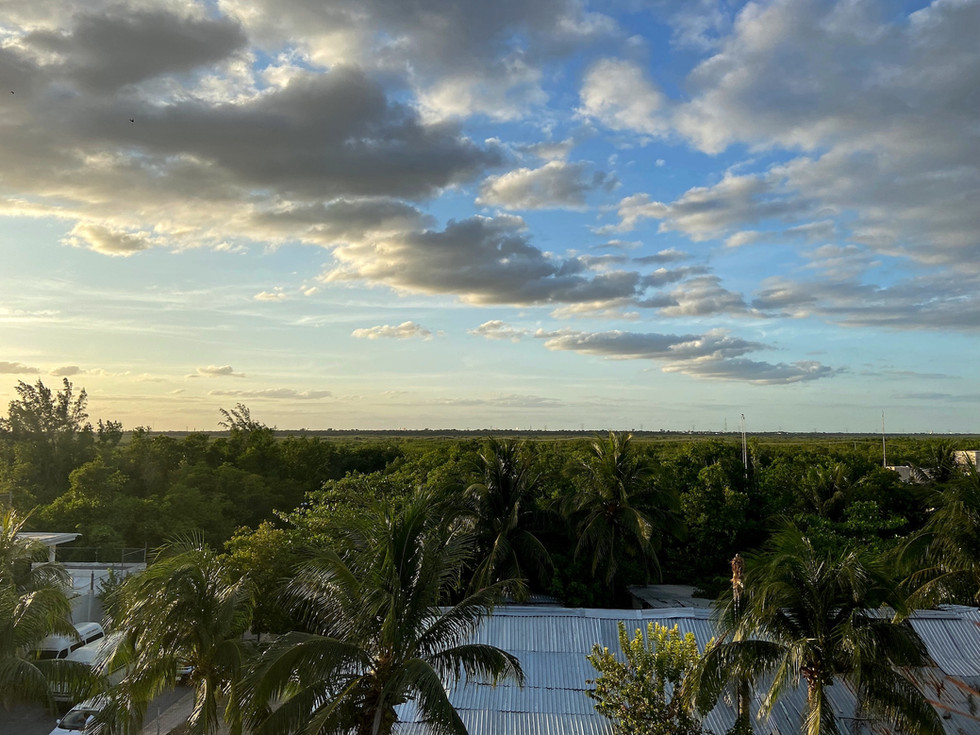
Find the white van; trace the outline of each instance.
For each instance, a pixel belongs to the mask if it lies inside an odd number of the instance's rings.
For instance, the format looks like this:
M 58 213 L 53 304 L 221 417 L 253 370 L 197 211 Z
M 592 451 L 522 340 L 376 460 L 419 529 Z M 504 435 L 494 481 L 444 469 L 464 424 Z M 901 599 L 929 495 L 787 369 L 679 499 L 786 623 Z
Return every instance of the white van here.
M 105 643 L 105 639 L 96 639 L 90 643 L 77 648 L 69 653 L 65 660 L 76 662 L 91 669 L 95 665 L 98 654 Z M 71 701 L 71 697 L 67 687 L 63 685 L 55 684 L 51 688 L 52 697 L 55 702 L 63 703 Z M 126 670 L 124 666 L 120 666 L 111 671 L 108 677 L 108 685 L 114 686 L 120 683 L 125 676 Z
M 59 635 L 48 636 L 33 648 L 39 659 L 65 659 L 74 651 L 88 644 L 104 638 L 104 631 L 101 625 L 95 622 L 82 622 L 74 625 L 78 637 Z

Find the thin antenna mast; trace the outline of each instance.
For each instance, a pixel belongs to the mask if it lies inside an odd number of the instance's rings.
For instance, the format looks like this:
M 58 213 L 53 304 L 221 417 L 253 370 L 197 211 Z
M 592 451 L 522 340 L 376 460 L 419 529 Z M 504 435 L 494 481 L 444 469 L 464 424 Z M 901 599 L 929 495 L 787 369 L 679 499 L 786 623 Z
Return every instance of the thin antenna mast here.
M 748 458 L 746 438 L 745 417 L 744 412 L 741 416 L 742 449 L 743 467 L 744 465 L 746 477 L 748 473 Z
M 882 411 L 882 441 L 883 463 L 883 467 L 887 467 L 886 451 L 885 438 L 885 426 L 884 411 Z

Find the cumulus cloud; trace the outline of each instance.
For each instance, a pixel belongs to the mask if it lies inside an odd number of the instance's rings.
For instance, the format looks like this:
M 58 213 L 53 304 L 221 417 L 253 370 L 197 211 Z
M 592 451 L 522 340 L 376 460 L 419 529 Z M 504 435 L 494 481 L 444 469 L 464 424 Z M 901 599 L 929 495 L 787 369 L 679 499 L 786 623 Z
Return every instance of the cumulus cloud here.
M 671 108 L 670 126 L 705 152 L 717 153 L 735 144 L 802 151 L 806 154 L 756 173 L 728 174 L 716 185 L 693 188 L 674 201 L 656 201 L 645 195 L 632 195 L 621 202 L 619 231 L 631 230 L 645 218 L 659 219 L 661 231 L 675 230 L 697 240 L 721 237 L 738 246 L 755 240 L 746 230 L 770 220 L 800 227 L 825 227 L 826 215 L 848 213 L 849 239 L 883 254 L 904 255 L 922 261 L 976 269 L 978 251 L 976 202 L 980 196 L 980 134 L 974 122 L 980 99 L 980 49 L 972 32 L 980 21 L 980 4 L 972 1 L 934 3 L 911 14 L 907 23 L 890 23 L 876 3 L 822 3 L 795 1 L 747 4 L 740 11 L 729 34 L 713 45 L 713 53 L 690 74 L 691 99 Z M 613 119 L 609 126 L 649 135 L 651 113 Z
M 339 265 L 323 274 L 324 282 L 359 280 L 386 284 L 394 288 L 413 292 L 455 294 L 466 302 L 486 304 L 525 304 L 600 301 L 634 297 L 642 287 L 640 273 L 631 271 L 618 271 L 596 274 L 589 271 L 581 258 L 559 258 L 543 252 L 530 244 L 524 232 L 524 222 L 521 218 L 501 215 L 493 218 L 477 217 L 451 222 L 442 230 L 405 233 L 397 237 L 340 245 L 333 252 Z
M 25 37 L 25 46 L 32 56 L 53 60 L 47 65 L 72 80 L 83 91 L 89 93 L 109 92 L 166 74 L 183 73 L 220 61 L 245 46 L 247 38 L 239 24 L 228 18 L 213 19 L 187 17 L 160 10 L 126 8 L 117 6 L 98 14 L 78 13 L 71 34 L 64 34 L 45 29 L 37 30 Z
M 521 338 L 529 334 L 528 330 L 514 328 L 506 324 L 500 320 L 491 320 L 483 323 L 474 329 L 468 330 L 469 334 L 482 337 L 493 340 L 508 340 L 514 342 L 519 342 Z
M 412 321 L 406 321 L 398 325 L 381 325 L 353 330 L 352 337 L 372 340 L 379 339 L 431 339 L 433 335 L 430 330 Z
M 39 374 L 40 370 L 38 368 L 29 366 L 19 362 L 0 361 L 0 373 L 5 374 Z
M 616 36 L 620 31 L 612 19 L 573 0 L 536 0 L 532 2 L 448 3 L 443 0 L 423 0 L 409 4 L 372 0 L 336 0 L 328 4 L 298 2 L 285 4 L 269 0 L 228 0 L 221 7 L 242 20 L 252 34 L 278 46 L 292 46 L 319 65 L 328 66 L 344 61 L 393 72 L 410 72 L 411 83 L 427 115 L 436 119 L 480 113 L 498 119 L 512 119 L 523 115 L 529 107 L 543 105 L 548 99 L 541 85 L 541 62 L 561 57 L 594 42 Z
M 196 368 L 196 372 L 187 376 L 190 378 L 204 377 L 211 378 L 226 377 L 245 378 L 245 374 L 237 372 L 229 365 L 222 366 L 208 365 L 210 366 Z
M 723 330 L 712 330 L 702 334 L 675 334 L 621 331 L 589 332 L 568 329 L 532 331 L 513 327 L 494 319 L 469 332 L 490 339 L 519 339 L 528 335 L 541 340 L 547 349 L 557 351 L 567 351 L 614 360 L 646 360 L 660 363 L 664 372 L 679 373 L 698 378 L 741 382 L 762 385 L 779 385 L 814 380 L 835 375 L 838 370 L 814 361 L 807 360 L 790 363 L 772 363 L 747 359 L 746 354 L 770 349 L 768 345 L 734 336 Z
M 308 400 L 316 400 L 331 397 L 333 392 L 326 390 L 318 390 L 298 391 L 286 388 L 267 389 L 242 391 L 215 390 L 209 391 L 209 395 L 248 399 Z
M 660 308 L 660 313 L 665 316 L 703 316 L 711 314 L 744 314 L 750 311 L 742 295 L 723 288 L 720 277 L 707 275 L 689 279 L 680 287 L 672 291 L 666 296 L 659 296 L 656 303 Z
M 153 245 L 152 238 L 145 232 L 131 232 L 120 229 L 87 222 L 83 222 L 75 225 L 65 239 L 65 243 L 74 247 L 84 247 L 105 255 L 126 257 L 148 249 Z
M 55 368 L 49 371 L 49 374 L 56 377 L 68 377 L 80 374 L 86 372 L 79 367 L 80 366 L 71 365 L 67 366 L 63 366 Z
M 229 3 L 215 18 L 192 4 L 177 10 L 159 5 L 140 9 L 92 3 L 73 15 L 49 18 L 13 14 L 0 55 L 0 74 L 16 93 L 4 107 L 4 145 L 0 151 L 5 214 L 55 216 L 73 224 L 65 243 L 109 255 L 130 256 L 154 247 L 233 247 L 233 239 L 303 240 L 332 245 L 332 238 L 356 234 L 359 221 L 404 227 L 411 218 L 416 224 L 425 217 L 399 200 L 423 200 L 472 179 L 504 161 L 504 150 L 496 143 L 477 144 L 465 137 L 457 124 L 424 122 L 413 105 L 396 100 L 385 84 L 391 79 L 355 63 L 334 63 L 325 72 L 304 65 L 272 85 L 249 59 L 256 52 L 257 8 L 238 17 Z
M 594 119 L 614 130 L 626 130 L 651 135 L 664 135 L 669 129 L 669 122 L 661 112 L 666 103 L 665 97 L 639 66 L 629 61 L 613 59 L 603 59 L 593 64 L 586 72 L 580 93 L 580 115 Z
M 477 203 L 511 209 L 539 209 L 562 208 L 579 209 L 585 206 L 588 194 L 600 188 L 609 190 L 616 180 L 601 171 L 588 176 L 588 165 L 584 163 L 570 163 L 562 161 L 552 161 L 537 169 L 522 168 L 501 175 L 488 178 L 482 186 Z

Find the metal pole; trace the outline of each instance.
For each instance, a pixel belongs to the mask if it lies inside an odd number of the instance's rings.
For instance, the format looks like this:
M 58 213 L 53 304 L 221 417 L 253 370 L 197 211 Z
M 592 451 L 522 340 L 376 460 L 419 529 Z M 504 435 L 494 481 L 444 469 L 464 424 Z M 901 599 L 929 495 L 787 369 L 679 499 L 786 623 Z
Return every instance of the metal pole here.
M 885 442 L 885 430 L 884 413 L 882 410 L 882 440 L 883 462 L 883 467 L 887 467 L 886 451 Z

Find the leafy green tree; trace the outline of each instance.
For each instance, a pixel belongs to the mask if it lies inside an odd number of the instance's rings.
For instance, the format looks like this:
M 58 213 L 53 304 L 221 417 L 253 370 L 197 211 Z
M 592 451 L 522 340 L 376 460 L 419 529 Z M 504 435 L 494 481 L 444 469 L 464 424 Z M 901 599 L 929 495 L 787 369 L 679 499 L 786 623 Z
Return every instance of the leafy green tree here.
M 115 652 L 104 663 L 110 668 L 128 659 L 129 669 L 115 700 L 130 721 L 140 721 L 151 698 L 161 691 L 175 686 L 179 667 L 190 667 L 189 682 L 194 692 L 194 707 L 188 721 L 188 732 L 197 735 L 215 734 L 219 725 L 219 706 L 225 702 L 223 717 L 235 733 L 241 733 L 235 689 L 245 656 L 241 636 L 249 627 L 252 609 L 252 593 L 245 580 L 233 581 L 224 559 L 196 536 L 189 536 L 171 542 L 159 549 L 155 561 L 143 572 L 128 578 L 117 593 L 113 621 L 121 634 L 117 636 Z
M 594 702 L 598 713 L 613 720 L 616 735 L 700 735 L 703 731 L 699 720 L 684 708 L 679 693 L 684 678 L 696 665 L 700 657 L 694 633 L 680 634 L 677 626 L 668 628 L 655 622 L 648 623 L 645 638 L 640 628 L 630 640 L 624 623 L 619 621 L 618 632 L 621 658 L 595 644 L 587 659 L 599 673 L 597 679 L 586 682 L 595 686 L 585 692 Z
M 260 636 L 265 632 L 280 633 L 288 631 L 293 620 L 286 610 L 278 603 L 278 593 L 291 576 L 300 559 L 298 548 L 301 544 L 298 532 L 294 529 L 277 528 L 272 522 L 266 521 L 254 529 L 240 528 L 225 545 L 228 567 L 234 579 L 246 578 L 254 590 L 262 590 L 256 597 L 251 628 L 252 632 Z
M 765 554 L 747 559 L 741 610 L 737 609 L 730 595 L 720 612 L 721 642 L 708 650 L 691 676 L 692 700 L 699 712 L 711 710 L 726 687 L 739 681 L 770 679 L 759 716 L 767 716 L 785 693 L 803 682 L 807 695 L 800 730 L 807 735 L 836 734 L 839 728 L 826 690 L 838 679 L 846 681 L 856 693 L 864 713 L 888 722 L 903 733 L 938 735 L 944 731 L 939 716 L 905 673 L 906 668 L 927 665 L 928 657 L 924 645 L 909 624 L 897 620 L 909 610 L 896 585 L 880 559 L 850 548 L 820 552 L 794 528 L 776 533 Z
M 662 532 L 671 520 L 677 500 L 670 494 L 661 490 L 654 481 L 651 468 L 633 449 L 632 436 L 610 432 L 608 438 L 593 441 L 590 455 L 583 465 L 583 479 L 575 493 L 566 502 L 566 514 L 573 520 L 578 537 L 575 556 L 591 558 L 592 575 L 603 569 L 602 580 L 609 589 L 623 560 L 633 557 L 660 575 L 658 552 Z
M 7 481 L 20 505 L 49 502 L 66 490 L 69 472 L 94 456 L 95 437 L 86 411 L 87 397 L 84 389 L 76 394 L 71 383 L 64 378 L 63 389 L 55 393 L 39 380 L 34 386 L 20 381 L 15 389 L 19 397 L 9 403 L 7 418 L 0 418 L 0 430 L 8 433 L 13 442 L 15 460 L 9 468 Z
M 30 701 L 52 705 L 49 679 L 58 674 L 66 662 L 42 661 L 31 653 L 32 648 L 49 634 L 72 636 L 77 635 L 71 623 L 71 608 L 65 592 L 71 583 L 68 574 L 59 564 L 47 562 L 44 547 L 37 548 L 19 536 L 26 519 L 10 508 L 0 511 L 0 702 L 6 710 L 16 701 Z
M 252 708 L 249 723 L 255 735 L 346 733 L 381 735 L 391 734 L 397 718 L 396 707 L 412 699 L 435 732 L 465 734 L 466 729 L 447 696 L 444 682 L 465 675 L 494 680 L 506 675 L 524 679 L 517 658 L 493 646 L 466 641 L 496 601 L 507 583 L 500 582 L 458 599 L 463 571 L 473 558 L 473 538 L 458 521 L 458 508 L 423 491 L 406 500 L 399 509 L 390 504 L 375 507 L 346 528 L 336 551 L 328 550 L 299 570 L 288 596 L 306 623 L 307 631 L 285 634 L 261 656 L 246 682 Z
M 479 456 L 479 481 L 468 488 L 474 506 L 475 526 L 479 562 L 473 574 L 473 585 L 478 588 L 503 580 L 543 580 L 553 565 L 548 551 L 532 530 L 535 517 L 536 479 L 523 444 L 511 441 L 491 439 Z M 520 600 L 526 596 L 525 589 L 522 584 L 514 591 Z
M 674 546 L 678 550 L 670 555 L 675 578 L 696 581 L 705 586 L 709 579 L 722 573 L 725 568 L 725 560 L 731 557 L 745 539 L 750 528 L 750 496 L 734 487 L 722 464 L 716 462 L 700 470 L 692 484 L 680 494 L 680 509 L 687 533 L 686 538 Z

